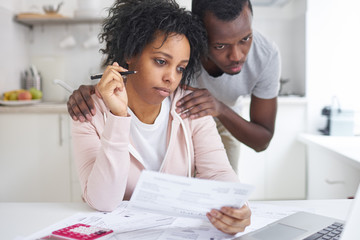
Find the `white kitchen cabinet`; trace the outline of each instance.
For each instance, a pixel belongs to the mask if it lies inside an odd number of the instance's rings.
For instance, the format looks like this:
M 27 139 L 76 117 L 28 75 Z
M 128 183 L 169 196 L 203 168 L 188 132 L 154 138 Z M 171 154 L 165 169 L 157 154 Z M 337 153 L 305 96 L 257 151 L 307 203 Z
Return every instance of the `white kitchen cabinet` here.
M 49 201 L 53 202 L 70 201 L 78 200 L 80 193 L 76 194 L 77 188 L 73 186 L 76 182 L 72 175 L 72 170 L 70 144 L 70 119 L 67 113 L 42 113 L 0 112 L 0 127 L 1 131 L 0 140 L 0 201 Z
M 239 177 L 242 182 L 254 185 L 256 187 L 254 193 L 249 197 L 253 200 L 294 199 L 304 199 L 306 192 L 306 176 L 305 149 L 303 145 L 296 140 L 298 134 L 305 131 L 306 115 L 306 99 L 298 97 L 278 98 L 278 108 L 274 135 L 269 146 L 265 151 L 257 153 L 252 149 L 242 144 L 240 150 L 239 171 Z M 242 116 L 246 119 L 249 119 L 249 100 L 245 100 L 243 104 Z
M 349 198 L 354 197 L 360 181 L 360 151 L 359 147 L 360 143 L 360 137 L 351 137 L 329 136 L 306 134 L 301 134 L 299 137 L 299 141 L 305 144 L 307 149 L 307 168 L 308 172 L 307 177 L 307 199 L 330 199 Z
M 307 199 L 334 199 L 354 197 L 358 186 L 360 182 L 360 170 L 355 168 L 351 164 L 346 164 L 346 159 L 342 156 L 337 156 L 337 155 L 313 145 L 308 147 L 308 194 Z

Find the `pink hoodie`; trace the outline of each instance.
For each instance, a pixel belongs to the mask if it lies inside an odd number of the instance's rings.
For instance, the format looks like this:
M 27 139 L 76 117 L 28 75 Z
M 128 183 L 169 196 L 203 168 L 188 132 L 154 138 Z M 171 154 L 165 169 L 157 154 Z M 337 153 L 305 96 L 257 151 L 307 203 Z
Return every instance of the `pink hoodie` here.
M 112 211 L 119 205 L 122 200 L 129 200 L 136 185 L 139 177 L 144 167 L 138 153 L 131 143 L 130 134 L 130 125 L 132 117 L 119 117 L 111 114 L 101 99 L 94 95 L 93 96 L 97 113 L 90 122 L 82 123 L 73 120 L 72 129 L 73 151 L 82 190 L 83 199 L 92 207 L 101 211 Z M 166 173 L 183 176 L 189 176 L 189 156 L 191 163 L 191 176 L 198 178 L 237 182 L 239 178 L 230 165 L 212 116 L 208 116 L 193 120 L 187 118 L 182 120 L 175 111 L 175 103 L 187 93 L 183 91 L 179 91 L 171 95 L 172 104 L 170 114 L 167 139 L 168 145 L 165 157 L 159 171 Z

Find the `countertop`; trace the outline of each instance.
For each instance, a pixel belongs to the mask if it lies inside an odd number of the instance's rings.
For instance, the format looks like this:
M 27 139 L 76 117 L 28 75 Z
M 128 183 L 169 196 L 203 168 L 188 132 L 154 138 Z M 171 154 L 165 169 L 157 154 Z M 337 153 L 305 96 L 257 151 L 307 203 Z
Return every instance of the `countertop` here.
M 307 98 L 305 97 L 294 95 L 291 95 L 287 96 L 278 96 L 277 100 L 278 104 L 282 104 L 280 105 L 287 104 L 306 104 L 307 102 Z M 239 99 L 239 101 L 243 104 L 249 104 L 251 100 L 251 98 L 250 96 L 246 96 Z
M 50 102 L 41 102 L 36 104 L 28 105 L 12 106 L 0 105 L 0 113 L 68 113 L 66 103 Z M 278 97 L 278 103 L 283 104 L 305 104 L 307 101 L 305 97 L 291 96 L 283 97 L 279 96 L 281 97 Z M 247 104 L 245 103 L 250 103 L 250 98 L 246 97 L 247 98 L 243 98 L 242 103 Z
M 41 102 L 35 104 L 29 105 L 9 106 L 4 105 L 0 105 L 0 113 L 68 113 L 66 103 L 50 102 Z
M 304 144 L 317 146 L 323 148 L 328 151 L 338 154 L 350 160 L 353 165 L 360 169 L 360 136 L 330 136 L 310 134 L 303 133 L 298 136 L 298 140 L 304 143 Z
M 289 104 L 303 104 L 307 103 L 307 98 L 305 97 L 293 95 L 288 95 L 290 96 L 280 96 L 277 98 L 278 102 L 278 103 Z

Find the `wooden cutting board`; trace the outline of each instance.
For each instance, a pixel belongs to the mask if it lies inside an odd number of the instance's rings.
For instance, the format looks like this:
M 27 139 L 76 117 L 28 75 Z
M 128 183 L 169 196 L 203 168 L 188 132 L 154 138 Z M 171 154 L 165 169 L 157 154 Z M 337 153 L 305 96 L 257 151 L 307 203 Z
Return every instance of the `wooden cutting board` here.
M 51 14 L 47 14 L 29 13 L 21 13 L 16 15 L 16 19 L 20 20 L 29 19 L 63 19 L 69 18 L 57 13 Z

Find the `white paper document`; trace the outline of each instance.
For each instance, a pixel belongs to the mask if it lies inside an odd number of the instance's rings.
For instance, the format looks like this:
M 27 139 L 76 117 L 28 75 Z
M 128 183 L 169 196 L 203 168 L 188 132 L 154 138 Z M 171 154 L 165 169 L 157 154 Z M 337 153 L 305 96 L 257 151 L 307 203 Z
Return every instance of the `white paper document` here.
M 147 211 L 174 216 L 208 219 L 205 214 L 212 209 L 219 209 L 224 206 L 229 206 L 239 208 L 245 203 L 251 193 L 255 188 L 250 185 L 232 182 L 228 182 L 190 178 L 150 171 L 143 171 L 130 200 L 128 209 Z
M 128 202 L 123 202 L 117 209 L 112 212 L 107 213 L 94 211 L 93 213 L 79 213 L 50 226 L 22 240 L 30 240 L 39 239 L 42 237 L 50 235 L 52 231 L 75 224 L 79 223 L 111 229 L 115 232 L 106 240 L 134 239 L 139 240 L 190 240 L 206 240 L 211 239 L 216 240 L 229 239 L 233 236 L 221 232 L 212 226 L 210 222 L 199 219 L 177 218 L 166 215 L 162 215 L 126 209 Z
M 107 228 L 111 229 L 115 232 L 108 240 L 132 239 L 143 240 L 210 240 L 226 240 L 233 239 L 244 234 L 258 229 L 281 218 L 289 215 L 300 210 L 305 211 L 310 209 L 296 208 L 258 203 L 254 202 L 249 204 L 252 211 L 251 226 L 247 227 L 244 233 L 239 233 L 235 236 L 233 236 L 223 233 L 212 226 L 210 222 L 205 220 L 193 218 L 169 217 L 171 216 L 148 213 L 141 211 L 131 210 L 127 209 L 128 202 L 124 201 L 117 209 L 112 212 L 108 213 L 99 212 L 95 211 L 91 213 L 79 213 L 50 226 L 24 239 L 25 240 L 34 240 L 49 235 L 52 231 L 78 223 L 80 223 Z

